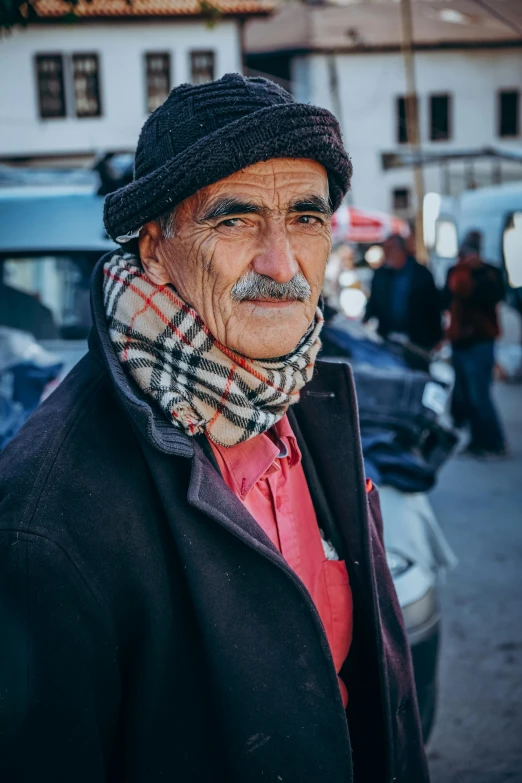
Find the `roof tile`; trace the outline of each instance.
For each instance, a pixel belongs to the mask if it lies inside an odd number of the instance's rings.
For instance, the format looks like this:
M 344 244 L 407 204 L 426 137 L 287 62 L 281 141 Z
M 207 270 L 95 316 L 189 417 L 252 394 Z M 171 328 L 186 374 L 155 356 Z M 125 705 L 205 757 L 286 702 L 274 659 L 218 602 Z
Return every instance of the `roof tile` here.
M 58 18 L 70 15 L 71 9 L 78 19 L 168 17 L 176 17 L 195 16 L 211 14 L 213 9 L 223 15 L 257 15 L 270 13 L 275 7 L 275 0 L 212 0 L 212 2 L 197 0 L 130 0 L 81 0 L 73 7 L 64 0 L 37 0 L 36 9 L 39 17 L 43 19 Z

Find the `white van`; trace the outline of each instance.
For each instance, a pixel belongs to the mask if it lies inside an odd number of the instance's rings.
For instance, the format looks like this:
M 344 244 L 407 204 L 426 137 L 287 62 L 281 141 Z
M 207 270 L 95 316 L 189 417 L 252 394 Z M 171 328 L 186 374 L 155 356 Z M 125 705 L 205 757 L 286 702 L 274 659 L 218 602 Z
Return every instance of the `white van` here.
M 504 270 L 508 301 L 518 309 L 522 309 L 522 181 L 494 187 L 465 191 L 459 197 L 447 197 L 432 193 L 426 194 L 424 202 L 424 227 L 425 239 L 430 255 L 430 267 L 438 287 L 444 286 L 448 269 L 456 263 L 459 245 L 470 230 L 479 230 L 483 238 L 482 255 L 487 262 Z

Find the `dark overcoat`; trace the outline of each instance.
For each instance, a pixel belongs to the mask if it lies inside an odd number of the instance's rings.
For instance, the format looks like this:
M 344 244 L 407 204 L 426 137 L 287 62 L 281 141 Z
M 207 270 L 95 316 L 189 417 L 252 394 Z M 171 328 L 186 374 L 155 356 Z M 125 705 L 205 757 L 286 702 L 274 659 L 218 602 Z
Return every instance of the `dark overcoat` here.
M 424 783 L 428 780 L 407 643 L 384 552 L 376 492 L 366 498 L 353 384 L 347 363 L 321 363 L 290 417 L 303 451 L 303 463 L 318 516 L 346 558 L 354 599 L 354 641 L 342 674 L 349 689 L 349 707 L 345 715 L 325 631 L 305 587 L 217 472 L 203 441 L 186 436 L 154 411 L 122 372 L 105 328 L 99 266 L 95 275 L 93 295 L 94 326 L 89 352 L 0 455 L 0 780 L 5 783 L 315 783 Z
M 431 272 L 412 258 L 412 278 L 407 297 L 406 315 L 407 327 L 407 335 L 410 341 L 428 351 L 432 350 L 442 338 L 441 311 L 440 295 L 437 289 Z M 392 295 L 396 273 L 394 269 L 382 265 L 375 273 L 372 282 L 371 294 L 365 311 L 365 320 L 375 317 L 379 320 L 378 333 L 385 338 L 394 330 L 393 308 Z

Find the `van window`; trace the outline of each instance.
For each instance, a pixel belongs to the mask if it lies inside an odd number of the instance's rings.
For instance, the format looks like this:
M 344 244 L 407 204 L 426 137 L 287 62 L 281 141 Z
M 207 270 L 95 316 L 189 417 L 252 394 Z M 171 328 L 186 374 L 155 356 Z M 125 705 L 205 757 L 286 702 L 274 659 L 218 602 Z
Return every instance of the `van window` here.
M 436 222 L 435 251 L 440 258 L 455 258 L 458 253 L 458 243 L 456 225 L 451 220 L 441 220 Z
M 25 258 L 0 258 L 0 325 L 18 329 L 31 333 L 37 340 L 54 339 L 84 339 L 88 334 L 91 324 L 89 297 L 89 286 L 93 263 L 86 258 L 78 257 L 33 256 Z
M 509 285 L 513 288 L 518 288 L 522 287 L 522 212 L 515 212 L 509 220 L 505 229 L 503 237 L 503 243 L 504 259 Z

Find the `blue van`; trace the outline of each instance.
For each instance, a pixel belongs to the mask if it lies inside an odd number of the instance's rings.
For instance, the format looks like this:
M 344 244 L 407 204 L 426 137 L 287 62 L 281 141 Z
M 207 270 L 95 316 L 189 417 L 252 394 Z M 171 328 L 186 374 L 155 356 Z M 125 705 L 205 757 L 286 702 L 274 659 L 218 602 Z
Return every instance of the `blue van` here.
M 115 246 L 103 229 L 103 198 L 97 194 L 97 181 L 93 175 L 92 182 L 84 184 L 54 184 L 0 187 L 0 325 L 28 332 L 39 342 L 62 357 L 68 370 L 86 351 L 86 340 L 91 324 L 89 297 L 89 284 L 93 267 L 102 254 Z

